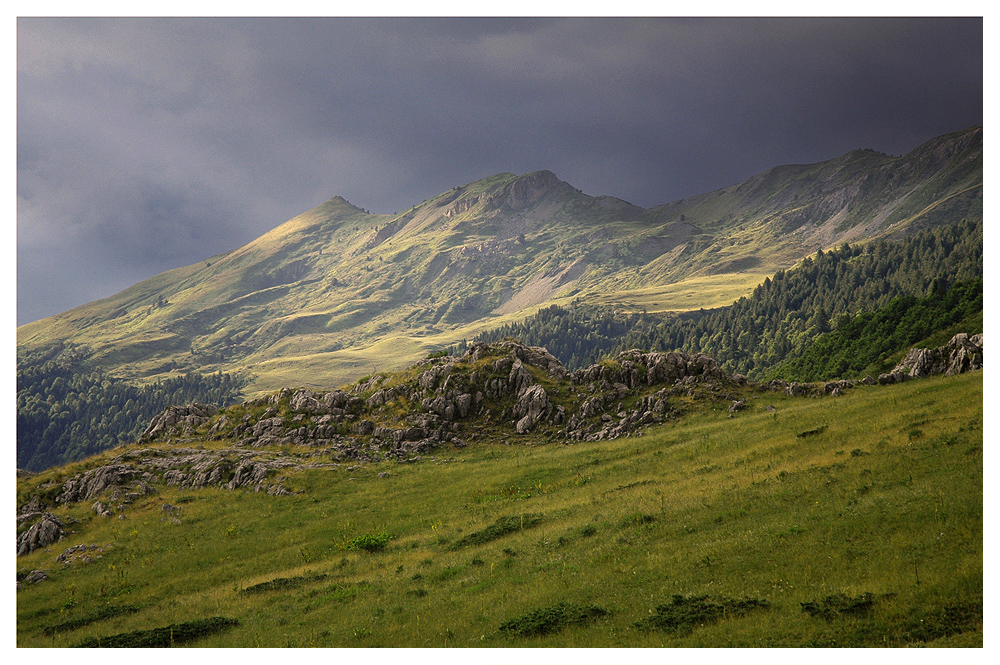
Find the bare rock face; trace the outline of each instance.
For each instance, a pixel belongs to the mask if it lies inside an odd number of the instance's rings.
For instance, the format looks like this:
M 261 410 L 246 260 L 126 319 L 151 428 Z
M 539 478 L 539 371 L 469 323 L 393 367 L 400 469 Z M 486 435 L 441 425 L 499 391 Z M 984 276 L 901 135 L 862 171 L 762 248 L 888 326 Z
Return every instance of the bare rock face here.
M 946 345 L 934 349 L 912 348 L 891 373 L 879 375 L 878 382 L 882 385 L 896 383 L 912 378 L 918 378 L 938 374 L 952 375 L 983 369 L 983 334 L 969 336 L 965 333 L 958 333 Z
M 64 536 L 63 524 L 58 518 L 50 513 L 45 513 L 39 520 L 17 538 L 17 556 L 22 556 L 38 549 L 46 547 L 58 541 Z
M 520 435 L 528 432 L 540 421 L 549 418 L 555 408 L 549 399 L 545 390 L 541 385 L 535 384 L 526 389 L 521 395 L 518 402 L 513 408 L 513 416 L 516 421 L 516 430 Z

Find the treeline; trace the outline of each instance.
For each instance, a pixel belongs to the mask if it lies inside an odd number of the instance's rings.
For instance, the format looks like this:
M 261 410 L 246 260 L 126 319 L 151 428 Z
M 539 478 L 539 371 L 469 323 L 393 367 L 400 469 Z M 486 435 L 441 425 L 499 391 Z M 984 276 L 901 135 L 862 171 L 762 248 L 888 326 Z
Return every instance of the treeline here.
M 246 381 L 239 376 L 221 373 L 205 375 L 195 372 L 145 385 L 137 385 L 124 380 L 105 376 L 99 371 L 86 371 L 80 361 L 80 354 L 70 349 L 57 349 L 19 360 L 17 370 L 17 467 L 36 471 L 82 458 L 122 443 L 133 442 L 153 418 L 170 405 L 198 402 L 225 407 L 235 401 Z
M 957 283 L 946 291 L 933 293 L 926 297 L 904 296 L 894 299 L 886 306 L 874 312 L 853 316 L 843 315 L 833 330 L 817 337 L 802 355 L 779 364 L 766 372 L 765 378 L 781 378 L 793 381 L 816 381 L 861 376 L 867 372 L 874 376 L 891 370 L 895 363 L 891 361 L 900 352 L 935 334 L 961 324 L 961 329 L 952 332 L 982 333 L 983 279 Z
M 577 304 L 568 308 L 553 306 L 524 321 L 484 333 L 478 339 L 489 342 L 512 336 L 529 345 L 544 346 L 572 370 L 590 365 L 602 357 L 632 348 L 661 351 L 703 352 L 714 357 L 727 371 L 760 378 L 779 363 L 802 356 L 818 336 L 834 329 L 836 322 L 845 322 L 858 314 L 876 311 L 900 296 L 941 295 L 957 282 L 969 282 L 982 278 L 983 234 L 982 220 L 963 220 L 953 225 L 933 228 L 901 241 L 876 240 L 859 247 L 846 244 L 828 252 L 820 251 L 793 269 L 777 273 L 755 289 L 752 295 L 723 308 L 682 314 L 617 314 L 610 308 Z

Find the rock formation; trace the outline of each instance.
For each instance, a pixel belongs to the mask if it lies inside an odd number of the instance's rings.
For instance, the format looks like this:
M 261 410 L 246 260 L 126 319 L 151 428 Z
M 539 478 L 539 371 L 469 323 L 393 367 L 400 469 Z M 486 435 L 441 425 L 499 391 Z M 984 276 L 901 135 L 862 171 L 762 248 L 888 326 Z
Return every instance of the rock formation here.
M 21 556 L 41 548 L 47 547 L 62 538 L 64 534 L 63 523 L 60 519 L 50 513 L 44 513 L 42 517 L 27 530 L 17 537 L 17 556 Z
M 41 486 L 33 499 L 19 509 L 18 556 L 53 543 L 63 535 L 63 524 L 42 505 L 41 493 L 62 504 L 89 500 L 96 515 L 121 518 L 129 505 L 157 493 L 156 485 L 264 492 L 278 497 L 292 493 L 284 484 L 287 471 L 389 459 L 412 461 L 440 446 L 460 447 L 479 436 L 508 442 L 511 435 L 536 443 L 540 437 L 568 441 L 593 441 L 641 435 L 644 427 L 679 416 L 692 400 L 710 400 L 733 417 L 750 408 L 746 389 L 808 397 L 836 396 L 855 387 L 852 381 L 840 380 L 820 384 L 777 381 L 753 385 L 740 375 L 729 377 L 713 359 L 703 354 L 627 352 L 571 374 L 544 348 L 528 347 L 510 340 L 493 344 L 473 343 L 463 355 L 429 359 L 395 376 L 373 376 L 345 389 L 326 392 L 286 389 L 221 412 L 199 404 L 170 407 L 152 421 L 139 442 L 163 441 L 167 444 L 127 450 L 100 465 L 77 474 L 56 486 Z M 954 373 L 982 368 L 982 335 L 956 335 L 946 346 L 935 350 L 913 349 L 891 375 L 879 376 L 880 384 L 935 373 Z M 209 451 L 191 440 L 223 440 L 229 444 Z M 176 507 L 163 504 L 164 518 L 180 524 Z
M 878 382 L 883 385 L 901 382 L 913 378 L 918 378 L 938 374 L 951 375 L 983 369 L 983 334 L 978 334 L 970 336 L 965 333 L 958 333 L 948 343 L 935 349 L 912 348 L 898 365 L 891 372 L 879 375 Z

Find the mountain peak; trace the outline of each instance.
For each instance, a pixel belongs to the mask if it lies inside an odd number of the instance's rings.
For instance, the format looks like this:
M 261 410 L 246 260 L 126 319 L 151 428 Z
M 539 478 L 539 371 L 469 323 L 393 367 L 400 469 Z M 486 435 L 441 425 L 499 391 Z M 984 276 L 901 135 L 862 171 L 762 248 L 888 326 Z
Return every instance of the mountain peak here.
M 321 210 L 325 212 L 365 212 L 363 209 L 351 203 L 342 196 L 337 195 L 332 197 L 318 207 L 317 210 Z

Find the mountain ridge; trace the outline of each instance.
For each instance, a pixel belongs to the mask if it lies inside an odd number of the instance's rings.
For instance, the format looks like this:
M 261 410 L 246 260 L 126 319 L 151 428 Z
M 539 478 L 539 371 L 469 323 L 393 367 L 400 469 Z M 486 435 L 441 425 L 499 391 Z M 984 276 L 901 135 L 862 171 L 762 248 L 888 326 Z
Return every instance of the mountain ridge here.
M 513 317 L 527 316 L 541 305 L 580 297 L 627 303 L 643 291 L 642 307 L 677 309 L 667 296 L 678 285 L 714 279 L 722 288 L 714 305 L 737 299 L 774 271 L 787 268 L 811 252 L 843 242 L 916 231 L 959 216 L 981 214 L 982 128 L 977 127 L 933 139 L 900 158 L 863 149 L 817 164 L 778 166 L 739 184 L 651 208 L 642 208 L 611 196 L 588 196 L 546 169 L 525 174 L 502 173 L 455 187 L 395 215 L 373 215 L 337 195 L 233 251 L 152 277 L 113 296 L 18 328 L 18 353 L 65 341 L 91 349 L 90 362 L 124 378 L 148 379 L 188 370 L 250 371 L 257 376 L 253 391 L 280 388 L 301 357 L 300 371 L 314 375 L 318 386 L 336 386 L 357 377 L 374 358 L 395 368 Z M 714 304 L 702 295 L 687 309 Z

